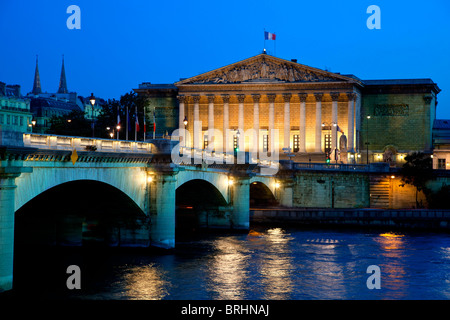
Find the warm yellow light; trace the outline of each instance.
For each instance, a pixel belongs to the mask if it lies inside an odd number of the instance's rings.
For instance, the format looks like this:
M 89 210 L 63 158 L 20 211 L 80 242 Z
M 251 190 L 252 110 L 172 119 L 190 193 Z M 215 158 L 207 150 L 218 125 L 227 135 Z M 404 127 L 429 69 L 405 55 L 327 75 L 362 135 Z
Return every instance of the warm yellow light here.
M 148 176 L 147 180 L 150 184 L 153 180 L 153 177 L 152 176 Z
M 280 187 L 280 183 L 276 182 L 275 184 L 275 188 L 279 188 Z
M 381 155 L 378 154 L 377 157 L 377 159 L 381 159 Z
M 391 179 L 395 179 L 395 176 L 393 175 L 392 174 Z
M 231 179 L 228 180 L 228 185 L 231 185 L 229 186 L 233 185 L 234 181 Z

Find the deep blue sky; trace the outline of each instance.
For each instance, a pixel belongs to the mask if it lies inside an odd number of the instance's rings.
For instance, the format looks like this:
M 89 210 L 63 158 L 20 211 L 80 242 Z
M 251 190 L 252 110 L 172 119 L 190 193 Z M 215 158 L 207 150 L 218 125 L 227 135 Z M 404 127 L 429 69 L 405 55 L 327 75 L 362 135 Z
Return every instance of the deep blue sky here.
M 259 54 L 264 47 L 263 28 L 276 34 L 276 56 L 287 59 L 296 58 L 300 63 L 334 72 L 351 73 L 362 79 L 431 78 L 442 90 L 438 97 L 438 118 L 450 118 L 450 0 L 406 1 L 357 0 L 347 1 L 263 1 L 232 0 L 224 1 L 136 1 L 94 1 L 76 0 L 34 1 L 0 0 L 0 81 L 21 85 L 23 95 L 32 90 L 36 55 L 38 53 L 42 90 L 54 93 L 58 87 L 62 54 L 64 54 L 68 89 L 85 96 L 91 93 L 103 98 L 117 98 L 137 87 L 141 82 L 170 83 Z M 374 4 L 381 8 L 381 30 L 370 30 L 366 27 L 367 7 Z M 66 25 L 67 7 L 73 4 L 81 8 L 81 30 L 69 30 Z M 266 46 L 270 54 L 274 54 L 274 41 L 267 41 Z

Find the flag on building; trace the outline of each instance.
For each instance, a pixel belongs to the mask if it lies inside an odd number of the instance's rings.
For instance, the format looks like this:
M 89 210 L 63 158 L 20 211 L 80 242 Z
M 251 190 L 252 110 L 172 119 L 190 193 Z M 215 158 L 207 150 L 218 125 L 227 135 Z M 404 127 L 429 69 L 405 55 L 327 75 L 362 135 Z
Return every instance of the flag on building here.
M 276 40 L 276 35 L 272 33 L 265 31 L 264 32 L 265 40 Z
M 143 121 L 144 136 L 145 138 L 146 128 L 145 113 L 144 114 Z
M 138 115 L 137 111 L 137 107 L 136 106 L 135 121 L 135 126 L 136 132 L 139 132 L 140 128 L 139 127 Z

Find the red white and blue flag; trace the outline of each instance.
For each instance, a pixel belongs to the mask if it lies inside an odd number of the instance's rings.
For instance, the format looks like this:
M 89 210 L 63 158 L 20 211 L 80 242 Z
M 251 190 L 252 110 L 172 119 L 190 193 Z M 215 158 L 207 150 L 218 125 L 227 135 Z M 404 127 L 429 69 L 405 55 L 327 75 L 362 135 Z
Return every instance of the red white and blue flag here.
M 139 124 L 138 117 L 137 108 L 136 106 L 135 121 L 135 126 L 136 132 L 139 132 L 140 129 Z
M 265 31 L 264 32 L 265 40 L 276 40 L 276 35 L 272 33 Z

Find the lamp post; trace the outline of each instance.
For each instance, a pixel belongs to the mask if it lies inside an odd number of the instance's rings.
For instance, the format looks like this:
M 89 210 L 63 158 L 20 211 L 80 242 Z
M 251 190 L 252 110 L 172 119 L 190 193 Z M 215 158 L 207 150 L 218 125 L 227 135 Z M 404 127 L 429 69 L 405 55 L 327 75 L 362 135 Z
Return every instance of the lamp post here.
M 371 117 L 369 114 L 366 118 L 367 120 L 367 124 L 366 141 L 366 150 L 367 164 L 369 164 L 369 140 L 368 142 L 369 136 L 369 121 Z
M 91 112 L 92 128 L 92 136 L 94 139 L 94 107 L 96 100 L 92 92 L 91 95 L 89 98 L 89 100 L 91 104 Z
M 183 122 L 184 126 L 184 130 L 185 130 L 183 134 L 183 144 L 185 148 L 186 146 L 186 134 L 188 121 L 186 116 L 185 115 Z
M 116 126 L 117 132 L 117 140 L 119 140 L 119 132 L 121 128 L 121 126 L 119 125 Z
M 28 125 L 31 129 L 31 133 L 33 133 L 33 127 L 36 126 L 36 122 L 35 118 L 32 118 L 31 123 L 28 124 Z

